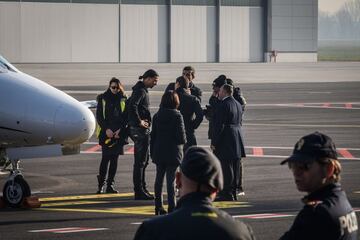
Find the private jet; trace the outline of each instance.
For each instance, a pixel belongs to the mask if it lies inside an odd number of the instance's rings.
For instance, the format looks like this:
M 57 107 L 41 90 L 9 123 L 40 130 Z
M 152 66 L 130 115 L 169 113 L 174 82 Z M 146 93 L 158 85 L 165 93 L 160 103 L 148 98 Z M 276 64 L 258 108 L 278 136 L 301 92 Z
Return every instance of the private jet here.
M 34 77 L 21 72 L 0 55 L 0 164 L 1 172 L 8 171 L 10 172 L 5 182 L 3 190 L 3 198 L 7 204 L 12 207 L 19 207 L 27 196 L 31 196 L 31 190 L 29 185 L 24 178 L 19 167 L 19 160 L 24 159 L 59 156 L 80 153 L 80 144 L 88 140 L 94 132 L 95 128 L 95 119 L 93 114 L 86 106 L 67 94 Z

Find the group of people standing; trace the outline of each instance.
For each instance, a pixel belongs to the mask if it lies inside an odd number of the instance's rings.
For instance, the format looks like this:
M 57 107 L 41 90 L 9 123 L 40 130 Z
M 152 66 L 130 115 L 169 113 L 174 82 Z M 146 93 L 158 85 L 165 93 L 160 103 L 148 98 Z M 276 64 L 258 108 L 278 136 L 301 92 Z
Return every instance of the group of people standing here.
M 135 200 L 153 200 L 154 196 L 148 191 L 145 179 L 146 168 L 149 162 L 149 155 L 156 166 L 155 193 L 155 214 L 161 214 L 167 213 L 162 204 L 162 188 L 165 175 L 167 180 L 168 213 L 174 209 L 176 202 L 174 181 L 176 171 L 185 153 L 189 147 L 197 145 L 195 130 L 199 127 L 205 116 L 210 121 L 209 136 L 211 140 L 211 148 L 220 161 L 225 174 L 224 189 L 219 196 L 219 200 L 236 200 L 237 193 L 243 194 L 242 183 L 242 169 L 241 158 L 245 156 L 244 146 L 241 133 L 242 114 L 246 103 L 240 93 L 239 88 L 233 98 L 234 90 L 232 80 L 221 74 L 213 83 L 213 93 L 209 100 L 208 108 L 204 111 L 201 106 L 202 91 L 194 84 L 195 70 L 192 66 L 186 66 L 175 82 L 168 85 L 162 97 L 159 110 L 152 119 L 149 109 L 150 104 L 148 90 L 156 85 L 160 75 L 151 69 L 144 73 L 133 87 L 131 96 L 127 98 L 122 85 L 118 79 L 114 78 L 110 80 L 108 89 L 97 97 L 98 104 L 96 114 L 97 118 L 99 143 L 102 147 L 102 158 L 99 170 L 98 181 L 98 193 L 118 193 L 114 188 L 114 177 L 116 172 L 118 156 L 124 152 L 123 147 L 127 143 L 127 135 L 134 141 L 134 155 L 133 178 Z M 105 192 L 103 188 L 106 182 Z
M 183 75 L 177 78 L 175 83 L 170 83 L 162 97 L 158 112 L 151 119 L 148 89 L 156 86 L 159 79 L 158 73 L 151 69 L 144 73 L 132 89 L 132 95 L 127 99 L 122 85 L 117 78 L 110 79 L 108 90 L 98 96 L 97 116 L 99 143 L 102 147 L 102 157 L 98 178 L 98 193 L 118 193 L 114 188 L 114 178 L 116 173 L 118 156 L 124 153 L 124 145 L 128 144 L 128 135 L 134 142 L 134 155 L 133 178 L 135 200 L 153 200 L 154 196 L 148 191 L 145 179 L 146 168 L 150 155 L 156 166 L 155 195 L 155 214 L 164 216 L 144 221 L 135 235 L 136 239 L 255 239 L 253 232 L 249 226 L 233 219 L 230 215 L 212 206 L 212 200 L 233 201 L 240 195 L 244 195 L 242 180 L 242 159 L 245 155 L 244 146 L 241 129 L 246 102 L 239 88 L 234 88 L 232 80 L 222 74 L 213 81 L 213 93 L 205 110 L 201 109 L 201 90 L 192 83 L 196 73 L 192 67 L 188 66 L 183 69 Z M 331 138 L 324 134 L 316 132 L 301 138 L 294 146 L 293 154 L 280 164 L 286 163 L 293 174 L 298 190 L 309 193 L 303 200 L 305 205 L 296 218 L 293 225 L 280 239 L 357 239 L 358 226 L 356 216 L 340 184 L 341 165 L 338 159 L 335 145 Z M 212 152 L 197 146 L 195 131 L 201 123 L 204 116 L 209 120 L 209 136 Z M 165 174 L 167 182 L 168 211 L 163 208 L 162 190 Z M 175 184 L 179 192 L 180 200 L 176 205 Z

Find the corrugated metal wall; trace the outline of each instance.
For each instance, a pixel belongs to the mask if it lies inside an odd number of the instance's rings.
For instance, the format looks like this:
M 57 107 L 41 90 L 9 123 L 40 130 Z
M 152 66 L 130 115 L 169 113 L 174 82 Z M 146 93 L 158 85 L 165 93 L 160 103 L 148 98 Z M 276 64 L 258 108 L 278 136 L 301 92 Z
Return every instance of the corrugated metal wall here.
M 37 2 L 14 0 L 0 0 L 0 53 L 14 63 L 37 62 L 218 62 L 258 62 L 268 58 L 267 53 L 273 49 L 280 52 L 278 61 L 286 54 L 303 53 L 311 53 L 310 62 L 316 58 L 317 44 L 317 0 L 192 0 L 71 0 L 32 0 Z M 297 56 L 286 56 L 289 61 L 300 58 Z
M 133 5 L 123 4 L 121 6 L 120 21 L 121 25 L 120 42 L 120 62 L 167 62 L 168 58 L 167 47 L 168 32 L 167 25 L 167 6 L 163 5 Z
M 0 52 L 12 62 L 29 62 L 33 63 L 40 62 L 118 62 L 118 38 L 119 34 L 118 17 L 118 5 L 100 4 L 40 3 L 32 3 L 28 2 L 18 3 L 2 2 L 0 6 Z
M 173 5 L 171 11 L 171 62 L 216 62 L 216 8 L 212 6 L 187 6 Z
M 255 7 L 223 6 L 220 10 L 220 62 L 258 62 L 263 60 L 263 11 L 261 7 Z

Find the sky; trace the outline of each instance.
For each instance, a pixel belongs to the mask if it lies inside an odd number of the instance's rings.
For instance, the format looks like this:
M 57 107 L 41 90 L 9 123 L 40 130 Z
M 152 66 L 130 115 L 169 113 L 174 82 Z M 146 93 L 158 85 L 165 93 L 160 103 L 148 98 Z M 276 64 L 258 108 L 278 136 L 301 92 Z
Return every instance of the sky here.
M 340 9 L 342 5 L 347 1 L 345 0 L 318 0 L 319 10 L 322 11 L 332 13 L 334 13 Z

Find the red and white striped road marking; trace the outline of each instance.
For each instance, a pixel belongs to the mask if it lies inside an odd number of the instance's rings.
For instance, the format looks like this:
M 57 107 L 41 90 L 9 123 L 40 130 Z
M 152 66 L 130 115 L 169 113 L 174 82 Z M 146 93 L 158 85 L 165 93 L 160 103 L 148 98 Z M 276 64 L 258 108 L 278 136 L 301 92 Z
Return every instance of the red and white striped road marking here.
M 329 103 L 323 103 L 322 107 L 327 108 L 328 108 L 332 105 Z
M 36 233 L 40 233 L 44 232 L 53 233 L 73 233 L 80 232 L 97 231 L 108 230 L 108 228 L 98 228 L 80 227 L 70 227 L 66 228 L 61 228 L 49 229 L 35 230 L 31 230 L 27 232 Z
M 270 213 L 263 213 L 261 214 L 257 214 L 239 215 L 235 215 L 232 217 L 237 218 L 255 219 L 262 219 L 279 218 L 292 217 L 296 215 L 288 214 Z
M 259 147 L 253 147 L 252 150 L 254 156 L 263 156 L 264 155 L 263 148 Z
M 352 103 L 346 103 L 345 106 L 346 109 L 352 109 L 353 107 L 352 108 Z
M 85 150 L 84 152 L 89 153 L 96 152 L 101 149 L 101 146 L 98 144 Z
M 343 156 L 344 158 L 349 159 L 353 159 L 355 158 L 347 149 L 343 148 L 342 149 L 338 149 L 337 152 Z
M 130 147 L 126 152 L 125 150 L 125 154 L 134 154 L 134 147 Z

